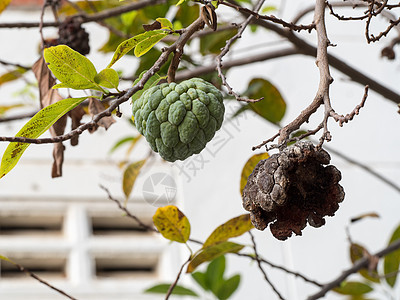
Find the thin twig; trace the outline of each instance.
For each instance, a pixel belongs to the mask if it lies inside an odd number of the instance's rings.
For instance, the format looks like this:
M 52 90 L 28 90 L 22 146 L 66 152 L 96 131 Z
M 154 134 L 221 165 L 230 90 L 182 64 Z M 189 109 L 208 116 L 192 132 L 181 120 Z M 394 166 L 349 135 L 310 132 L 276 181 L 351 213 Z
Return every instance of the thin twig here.
M 264 141 L 258 145 L 252 147 L 252 151 L 257 150 L 255 149 L 260 149 L 260 148 L 268 143 L 272 142 L 279 136 L 279 132 L 275 134 L 275 135 L 268 139 Z
M 357 166 L 376 178 L 381 181 L 388 185 L 400 193 L 400 186 L 394 182 L 391 181 L 378 173 L 367 165 L 353 159 L 339 151 L 332 149 L 332 148 L 325 145 L 324 148 L 330 153 L 334 154 L 339 157 L 347 161 L 348 162 Z
M 176 286 L 182 273 L 183 269 L 185 266 L 185 265 L 189 263 L 192 257 L 191 258 L 191 254 L 189 257 L 184 263 L 181 267 L 174 282 L 171 285 L 168 290 L 166 295 L 165 300 L 168 300 L 173 291 L 173 290 Z
M 136 2 L 130 3 L 126 5 L 120 6 L 102 11 L 101 12 L 89 15 L 87 17 L 80 15 L 83 19 L 82 23 L 95 22 L 109 18 L 117 16 L 130 11 L 137 10 L 150 6 L 158 4 L 162 4 L 166 2 L 166 0 L 142 0 Z M 40 23 L 36 22 L 17 22 L 15 23 L 1 23 L 0 28 L 34 28 L 39 27 Z M 43 22 L 42 27 L 52 27 L 59 26 L 61 22 Z M 78 15 L 72 16 L 74 17 L 80 16 Z
M 345 115 L 345 116 L 337 114 L 334 110 L 331 110 L 330 115 L 335 121 L 339 122 L 339 126 L 343 127 L 343 123 L 346 123 L 350 121 L 354 118 L 354 116 L 359 114 L 359 110 L 363 107 L 368 96 L 368 86 L 366 86 L 365 89 L 363 97 L 361 103 L 356 106 L 351 113 Z
M 300 54 L 297 48 L 290 47 L 274 51 L 262 53 L 255 55 L 251 55 L 241 58 L 229 60 L 222 65 L 222 69 L 227 69 L 238 66 L 261 62 L 277 58 Z M 175 77 L 176 81 L 179 81 L 194 77 L 199 76 L 215 71 L 218 64 L 214 63 L 207 66 L 202 66 L 194 68 L 195 69 L 184 70 L 177 72 Z
M 238 101 L 251 102 L 255 102 L 259 101 L 263 99 L 263 97 L 258 99 L 250 99 L 244 98 L 237 94 L 228 83 L 225 76 L 222 71 L 222 57 L 226 55 L 229 51 L 232 44 L 235 40 L 241 38 L 244 31 L 250 22 L 254 17 L 254 15 L 250 15 L 241 25 L 236 35 L 235 35 L 230 39 L 226 41 L 226 44 L 220 53 L 216 58 L 218 75 L 221 79 L 223 84 L 227 89 L 229 94 L 234 96 Z M 259 0 L 255 6 L 253 11 L 257 12 L 262 6 L 265 0 Z
M 107 194 L 109 199 L 113 201 L 118 205 L 119 209 L 123 211 L 126 215 L 134 220 L 144 229 L 148 231 L 158 232 L 155 228 L 144 223 L 137 217 L 130 212 L 126 207 L 121 204 L 121 202 L 113 197 L 108 189 L 104 186 L 100 184 L 100 188 L 104 190 Z
M 122 205 L 120 201 L 114 198 L 106 187 L 100 184 L 100 188 L 104 190 L 107 194 L 109 199 L 113 201 L 117 204 L 119 209 L 120 209 L 125 213 L 127 217 L 131 218 L 137 222 L 142 228 L 148 231 L 152 231 L 158 233 L 160 233 L 157 229 L 153 227 L 146 224 L 142 221 L 136 216 L 129 211 L 126 207 Z M 203 243 L 197 240 L 190 238 L 188 241 L 198 244 L 203 244 Z
M 354 68 L 342 60 L 328 53 L 328 61 L 331 66 L 344 74 L 350 77 L 351 80 L 364 86 L 369 85 L 370 89 L 378 93 L 389 100 L 393 101 L 395 103 L 400 104 L 400 94 L 381 84 L 377 81 Z M 261 19 L 253 19 L 252 23 L 272 31 L 288 40 L 291 43 L 298 49 L 300 53 L 309 56 L 315 57 L 317 53 L 317 48 L 308 43 L 290 31 L 279 26 Z M 248 18 L 249 13 L 241 11 L 239 12 Z M 234 0 L 228 0 L 229 2 Z
M 0 141 L 14 142 L 38 144 L 53 143 L 61 142 L 70 139 L 83 133 L 83 132 L 96 126 L 101 119 L 105 117 L 111 116 L 112 112 L 120 106 L 123 103 L 128 101 L 132 95 L 143 88 L 145 83 L 166 63 L 170 54 L 175 52 L 176 48 L 182 48 L 184 44 L 188 41 L 190 37 L 195 31 L 200 29 L 203 21 L 200 17 L 189 26 L 181 32 L 183 32 L 177 41 L 170 46 L 165 48 L 161 55 L 149 70 L 145 72 L 140 80 L 132 87 L 113 96 L 117 96 L 115 100 L 112 101 L 107 109 L 93 116 L 92 120 L 80 126 L 66 134 L 50 138 L 45 138 L 35 139 L 23 137 L 0 137 Z
M 29 70 L 32 68 L 30 67 L 25 66 L 15 63 L 8 62 L 0 59 L 0 64 L 8 66 L 13 66 L 27 70 Z
M 130 35 L 126 34 L 112 26 L 108 24 L 104 21 L 100 20 L 95 22 L 99 23 L 98 24 L 108 29 L 113 33 L 118 36 L 126 39 L 130 37 Z M 75 3 L 69 0 L 65 0 L 68 4 L 72 6 L 75 10 L 79 12 L 80 15 L 78 16 L 81 20 L 80 16 L 84 16 L 86 20 L 89 16 L 84 10 Z M 90 1 L 87 0 L 85 1 L 94 13 L 98 12 L 95 5 Z
M 258 266 L 264 277 L 264 278 L 271 287 L 275 293 L 279 298 L 279 299 L 284 300 L 283 296 L 280 293 L 276 288 L 272 282 L 271 282 L 261 264 L 261 261 L 258 255 L 257 249 L 256 248 L 256 244 L 254 236 L 251 232 L 252 231 L 248 231 L 249 234 L 251 238 L 253 245 L 254 252 L 255 254 L 255 258 L 257 262 Z
M 4 117 L 0 118 L 0 123 L 8 122 L 22 119 L 29 118 L 33 117 L 37 112 L 36 110 L 35 112 L 31 112 L 18 115 L 8 117 Z
M 336 278 L 330 282 L 324 285 L 321 290 L 314 294 L 308 297 L 307 300 L 315 300 L 324 297 L 329 291 L 338 286 L 349 276 L 354 273 L 356 273 L 360 270 L 368 267 L 370 261 L 366 256 L 354 263 L 352 267 L 344 271 Z M 381 258 L 382 257 L 399 249 L 400 249 L 400 239 L 394 242 L 385 248 L 373 255 L 373 256 Z
M 260 262 L 261 262 L 266 264 L 273 268 L 279 269 L 280 270 L 284 272 L 300 278 L 309 283 L 313 284 L 317 286 L 322 287 L 323 285 L 314 280 L 308 278 L 304 275 L 298 272 L 292 271 L 282 266 L 277 265 L 259 256 L 258 255 Z M 239 253 L 234 253 L 237 255 L 242 257 L 246 257 L 253 260 L 256 260 L 255 257 L 249 254 Z
M 45 0 L 42 6 L 41 10 L 39 26 L 39 31 L 41 39 L 41 48 L 43 51 L 45 45 L 43 33 L 43 27 L 44 17 L 45 9 L 47 6 L 49 1 Z
M 185 32 L 185 34 L 180 36 L 178 40 L 180 42 L 179 44 L 174 51 L 174 55 L 168 70 L 168 83 L 175 82 L 175 73 L 178 68 L 180 61 L 184 51 L 184 46 L 188 41 L 194 33 L 204 28 L 205 23 L 201 16 L 199 18 L 192 23 L 187 29 Z
M 41 278 L 39 276 L 20 265 L 14 262 L 10 262 L 14 265 L 22 272 L 26 273 L 29 276 L 33 278 L 43 284 L 62 295 L 72 300 L 77 300 L 77 298 L 75 298 L 68 294 L 62 290 L 58 288 L 57 288 Z
M 271 16 L 263 15 L 258 14 L 258 10 L 251 10 L 234 4 L 230 2 L 222 1 L 220 1 L 219 4 L 222 4 L 233 8 L 239 11 L 242 11 L 247 13 L 253 16 L 257 19 L 261 19 L 282 25 L 282 26 L 294 31 L 299 31 L 306 30 L 310 32 L 311 32 L 311 30 L 315 28 L 315 24 L 314 23 L 307 25 L 297 25 L 293 23 L 289 23 L 272 15 Z

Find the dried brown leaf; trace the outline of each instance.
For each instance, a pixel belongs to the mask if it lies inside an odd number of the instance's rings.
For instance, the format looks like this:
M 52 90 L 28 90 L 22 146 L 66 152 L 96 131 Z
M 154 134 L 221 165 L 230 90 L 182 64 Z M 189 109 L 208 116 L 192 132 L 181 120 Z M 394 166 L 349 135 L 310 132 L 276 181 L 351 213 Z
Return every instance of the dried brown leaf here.
M 51 72 L 47 66 L 42 55 L 35 63 L 32 68 L 34 74 L 38 81 L 39 92 L 40 100 L 40 104 L 41 108 L 46 107 L 63 99 L 57 90 L 53 90 L 52 88 L 56 82 L 56 81 Z M 58 177 L 62 177 L 62 166 L 64 158 L 63 152 L 64 153 L 65 146 L 60 142 L 54 144 L 53 151 L 53 155 L 52 178 Z M 52 136 L 55 137 L 64 134 L 65 129 L 67 120 L 67 116 L 65 115 L 58 120 L 49 130 Z
M 71 130 L 73 130 L 80 126 L 81 124 L 81 122 L 80 122 L 82 118 L 86 113 L 82 107 L 81 106 L 77 106 L 77 107 L 70 111 L 68 114 L 71 119 L 72 123 L 71 124 Z M 77 136 L 72 137 L 70 141 L 70 143 L 73 147 L 74 146 L 78 145 L 79 139 L 79 135 L 75 135 Z
M 53 149 L 53 155 L 52 178 L 63 176 L 62 175 L 62 166 L 64 158 L 64 155 L 63 155 L 65 148 L 62 142 L 58 142 L 60 143 L 55 143 Z M 63 134 L 66 126 L 67 119 L 67 115 L 65 115 L 59 119 L 49 130 L 52 136 L 54 137 Z
M 154 23 L 148 25 L 144 24 L 143 27 L 145 31 L 149 31 L 161 29 L 162 27 L 160 22 L 157 21 L 153 22 Z
M 43 100 L 45 99 L 45 96 L 54 85 L 56 81 L 51 72 L 48 68 L 44 59 L 42 55 L 34 64 L 32 67 L 32 70 L 35 76 L 38 81 L 39 92 L 40 98 L 41 108 L 47 106 L 43 104 Z
M 89 107 L 89 113 L 93 116 L 105 110 L 106 109 L 103 103 L 99 101 L 100 100 L 94 98 L 90 98 L 89 100 L 89 104 L 88 109 Z M 116 122 L 112 116 L 108 116 L 101 119 L 98 123 L 99 126 L 103 127 L 107 130 L 112 124 Z M 95 131 L 97 129 L 96 127 L 93 131 L 89 131 L 91 132 Z

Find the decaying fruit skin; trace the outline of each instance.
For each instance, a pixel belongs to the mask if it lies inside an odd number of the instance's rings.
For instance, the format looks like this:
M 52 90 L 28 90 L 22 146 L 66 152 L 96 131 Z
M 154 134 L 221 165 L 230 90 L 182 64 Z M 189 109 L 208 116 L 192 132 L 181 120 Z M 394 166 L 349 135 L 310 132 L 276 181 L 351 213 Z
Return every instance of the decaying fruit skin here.
M 206 145 L 214 136 L 216 131 L 220 129 L 223 121 L 225 109 L 223 102 L 223 97 L 220 91 L 210 83 L 200 78 L 194 78 L 178 83 L 164 83 L 153 87 L 145 91 L 133 104 L 132 111 L 135 125 L 138 130 L 146 139 L 154 151 L 159 153 L 161 157 L 168 161 L 184 160 L 193 154 L 197 154 L 204 149 Z
M 250 212 L 252 223 L 258 230 L 264 230 L 270 223 L 270 230 L 275 237 L 280 240 L 285 240 L 293 234 L 300 235 L 302 230 L 306 227 L 307 223 L 314 227 L 319 227 L 325 224 L 324 216 L 333 216 L 339 207 L 339 203 L 344 200 L 344 190 L 338 183 L 341 179 L 341 173 L 335 166 L 329 165 L 330 157 L 327 152 L 314 146 L 311 142 L 299 142 L 274 155 L 269 158 L 258 163 L 249 177 L 243 192 L 243 207 Z
M 78 19 L 74 18 L 68 17 L 60 25 L 58 30 L 59 34 L 58 44 L 64 44 L 75 50 L 83 55 L 87 55 L 90 51 L 89 40 L 89 35 L 81 25 Z

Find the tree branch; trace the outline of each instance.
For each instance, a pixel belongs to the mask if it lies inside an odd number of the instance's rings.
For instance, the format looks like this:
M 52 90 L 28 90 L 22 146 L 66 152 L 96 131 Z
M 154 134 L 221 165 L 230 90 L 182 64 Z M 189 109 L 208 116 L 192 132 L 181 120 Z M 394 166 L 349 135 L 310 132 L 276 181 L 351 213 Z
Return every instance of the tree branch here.
M 105 117 L 111 116 L 112 112 L 120 106 L 123 103 L 129 100 L 132 95 L 143 88 L 145 83 L 166 63 L 170 54 L 175 52 L 177 48 L 182 48 L 184 44 L 188 41 L 190 37 L 195 31 L 200 29 L 200 26 L 203 21 L 200 16 L 198 19 L 185 29 L 183 30 L 181 35 L 177 41 L 170 46 L 163 49 L 164 50 L 160 56 L 150 69 L 144 73 L 143 77 L 131 88 L 118 94 L 117 98 L 111 102 L 109 107 L 105 110 L 93 116 L 91 121 L 81 125 L 75 129 L 66 134 L 50 138 L 45 138 L 35 139 L 23 137 L 0 137 L 0 141 L 7 142 L 16 142 L 37 144 L 54 143 L 65 141 L 83 133 L 83 132 L 96 126 L 101 119 Z
M 223 84 L 228 90 L 228 94 L 233 95 L 238 101 L 251 102 L 256 102 L 261 100 L 264 98 L 254 99 L 250 99 L 244 98 L 237 94 L 228 83 L 225 76 L 222 71 L 222 57 L 226 55 L 229 51 L 232 44 L 235 40 L 241 38 L 244 31 L 248 25 L 254 17 L 254 15 L 250 15 L 240 26 L 237 34 L 227 41 L 226 40 L 226 44 L 220 53 L 216 58 L 218 75 L 221 79 Z M 257 13 L 265 1 L 266 0 L 259 0 L 254 8 L 254 13 L 258 14 Z
M 263 15 L 258 14 L 258 10 L 252 10 L 242 7 L 231 2 L 220 1 L 219 4 L 222 4 L 233 8 L 239 11 L 245 12 L 253 16 L 257 19 L 261 19 L 275 23 L 282 25 L 282 26 L 294 31 L 298 31 L 306 30 L 310 32 L 311 32 L 311 30 L 315 28 L 315 24 L 314 23 L 307 25 L 297 25 L 293 23 L 289 23 L 272 15 L 271 16 Z
M 249 234 L 251 238 L 253 245 L 254 252 L 255 254 L 255 258 L 257 262 L 258 266 L 264 277 L 264 278 L 271 287 L 276 295 L 277 295 L 279 299 L 284 300 L 283 296 L 280 293 L 276 288 L 272 282 L 271 282 L 261 264 L 261 261 L 258 255 L 255 239 L 251 231 L 248 231 Z
M 168 290 L 166 295 L 165 300 L 168 300 L 179 280 L 182 273 L 183 269 L 190 261 L 192 257 L 191 258 L 191 254 L 189 257 L 184 263 L 181 267 L 174 282 L 171 285 Z
M 10 260 L 7 260 L 10 262 L 15 266 L 22 272 L 26 273 L 27 275 L 31 277 L 50 288 L 51 289 L 64 296 L 72 300 L 78 300 L 62 290 L 58 288 L 57 288 L 41 278 L 39 276 L 20 265 Z
M 98 21 L 113 17 L 118 16 L 129 11 L 138 10 L 151 5 L 162 4 L 166 2 L 166 0 L 140 0 L 142 1 L 135 2 L 125 5 L 110 9 L 97 13 L 85 16 L 87 15 L 78 14 L 73 17 L 79 17 L 83 18 L 82 23 L 86 23 L 96 21 Z M 0 28 L 34 28 L 39 27 L 40 23 L 38 22 L 18 22 L 14 23 L 4 23 L 0 24 Z M 44 22 L 42 26 L 45 27 L 56 27 L 61 24 L 58 22 Z
M 230 60 L 225 62 L 222 66 L 222 69 L 228 69 L 236 66 L 240 66 L 258 62 L 269 60 L 277 58 L 289 56 L 301 53 L 296 48 L 290 47 L 291 48 L 286 48 L 279 50 L 268 52 L 263 53 L 255 55 L 250 55 L 243 58 Z M 206 66 L 197 67 L 193 69 L 189 70 L 184 70 L 177 72 L 176 77 L 176 81 L 179 81 L 198 76 L 209 73 L 215 71 L 216 67 L 217 67 L 217 63 L 216 63 Z
M 378 93 L 384 97 L 398 104 L 400 103 L 400 94 L 386 87 L 375 80 L 352 67 L 340 59 L 328 53 L 328 62 L 332 67 L 346 75 L 353 81 L 361 84 L 364 86 L 368 85 L 370 89 Z M 253 23 L 262 27 L 268 29 L 285 38 L 297 48 L 301 54 L 316 57 L 317 49 L 296 35 L 291 31 L 261 19 L 253 19 Z M 250 14 L 241 11 L 240 13 L 247 17 Z M 229 0 L 227 1 L 231 2 L 234 0 Z
M 353 264 L 353 266 L 346 270 L 340 275 L 335 279 L 328 283 L 324 285 L 320 291 L 308 297 L 307 300 L 313 300 L 321 298 L 325 296 L 327 292 L 340 285 L 346 278 L 352 274 L 357 272 L 360 270 L 368 267 L 370 261 L 368 257 L 364 257 Z M 385 248 L 373 255 L 380 258 L 390 253 L 400 249 L 400 240 L 397 240 Z

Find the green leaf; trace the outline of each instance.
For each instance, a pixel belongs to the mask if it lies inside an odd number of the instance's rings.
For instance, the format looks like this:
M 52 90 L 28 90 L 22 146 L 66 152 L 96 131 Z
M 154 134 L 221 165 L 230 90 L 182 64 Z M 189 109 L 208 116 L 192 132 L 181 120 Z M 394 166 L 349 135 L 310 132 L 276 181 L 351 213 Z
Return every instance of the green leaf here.
M 66 113 L 74 108 L 84 101 L 88 97 L 82 97 L 80 98 L 70 98 L 59 101 L 42 109 L 26 123 L 16 135 L 18 137 L 37 138 L 41 135 L 48 129 L 60 118 Z M 1 178 L 14 168 L 17 163 L 24 152 L 30 144 L 29 143 L 13 142 L 8 145 L 2 158 L 0 169 L 0 178 Z
M 141 137 L 141 135 L 137 136 L 131 136 L 123 138 L 116 142 L 114 146 L 110 149 L 109 154 L 113 153 L 116 150 L 121 146 L 127 143 L 136 144 L 136 143 Z
M 188 288 L 184 287 L 180 285 L 176 285 L 173 290 L 171 294 L 174 295 L 189 296 L 198 297 L 198 296 L 195 292 Z M 166 294 L 170 288 L 171 284 L 159 284 L 145 290 L 144 292 L 147 293 Z
M 119 45 L 115 51 L 111 61 L 107 67 L 108 68 L 110 68 L 113 64 L 130 51 L 143 41 L 155 35 L 158 35 L 162 33 L 164 35 L 163 37 L 168 34 L 168 33 L 162 30 L 155 30 L 153 31 L 149 31 L 135 36 L 127 40 L 126 40 L 119 44 Z M 151 49 L 152 45 L 150 48 Z M 137 57 L 136 53 L 135 54 Z
M 181 5 L 180 5 L 178 10 L 175 16 L 174 22 L 174 26 L 175 30 L 180 28 L 177 28 L 175 23 L 178 21 L 181 23 L 182 27 L 183 28 L 188 26 L 194 22 L 199 16 L 200 12 L 199 7 L 196 5 L 189 5 L 185 3 Z
M 210 289 L 207 284 L 206 279 L 206 274 L 202 272 L 195 272 L 191 274 L 193 279 L 205 290 L 209 290 Z
M 185 215 L 175 206 L 170 205 L 163 207 L 159 207 L 153 217 L 153 222 L 156 227 L 163 236 L 167 239 L 181 243 L 186 243 L 189 238 L 190 234 L 190 225 L 189 221 Z
M 267 80 L 260 78 L 255 78 L 250 81 L 247 91 L 244 94 L 250 98 L 255 99 L 259 98 L 264 97 L 264 99 L 260 101 L 253 103 L 248 104 L 251 109 L 256 113 L 265 119 L 275 124 L 279 122 L 283 117 L 285 113 L 286 109 L 286 104 L 280 93 L 277 88 L 273 85 Z
M 53 89 L 65 88 L 69 88 L 69 85 L 67 84 L 61 83 L 57 83 L 59 84 L 55 84 L 52 88 Z
M 350 257 L 353 264 L 358 260 L 364 258 L 366 253 L 368 253 L 368 251 L 362 246 L 358 244 L 354 243 L 353 242 L 350 246 Z M 369 271 L 368 269 L 364 268 L 359 271 L 360 274 L 365 278 L 373 282 L 379 283 L 380 281 L 378 271 L 374 270 Z
M 261 9 L 261 13 L 264 14 L 268 13 L 272 11 L 276 11 L 278 9 L 274 6 L 266 6 Z
M 397 273 L 399 269 L 400 261 L 400 249 L 390 253 L 384 257 L 384 274 L 390 276 L 386 276 L 386 282 L 393 288 L 395 284 L 397 279 Z M 398 226 L 393 233 L 390 239 L 389 244 L 389 245 L 400 238 L 400 226 Z
M 164 18 L 157 18 L 156 21 L 158 21 L 161 25 L 161 29 L 171 29 L 171 30 L 173 29 L 173 25 L 172 24 L 168 19 Z
M 158 84 L 159 81 L 166 78 L 166 76 L 161 77 L 156 73 L 146 82 L 142 90 L 140 90 L 134 94 L 131 98 L 132 99 L 132 103 L 139 99 L 143 93 L 143 92 L 152 87 Z M 138 78 L 134 81 L 133 85 L 137 84 L 142 78 L 143 76 L 147 71 L 148 70 L 144 71 L 143 71 Z
M 185 0 L 179 0 L 176 4 L 176 6 L 178 6 L 185 2 Z
M 123 190 L 126 197 L 128 199 L 132 191 L 135 182 L 138 176 L 140 171 L 144 164 L 146 160 L 142 160 L 129 164 L 131 165 L 128 165 L 124 172 L 123 177 Z
M 237 289 L 240 283 L 241 278 L 239 274 L 237 274 L 226 280 L 225 280 L 220 286 L 216 294 L 216 297 L 217 295 L 218 299 L 223 300 L 228 299 Z
M 125 25 L 127 27 L 131 26 L 138 13 L 138 11 L 129 11 L 131 12 L 123 13 L 121 16 L 121 20 L 124 26 Z
M 205 275 L 206 283 L 207 287 L 216 295 L 217 295 L 217 290 L 218 292 L 220 285 L 224 282 L 223 275 L 225 271 L 225 256 L 222 255 L 218 257 L 211 261 L 207 268 Z
M 75 89 L 93 89 L 103 91 L 103 90 L 94 80 L 97 73 L 95 68 L 91 61 L 84 56 L 65 45 L 58 45 L 58 46 L 46 48 L 44 51 L 44 57 L 49 68 L 56 77 L 63 83 L 63 87 L 67 87 Z
M 227 242 L 222 242 L 211 246 L 206 248 L 201 251 L 192 259 L 187 268 L 187 273 L 191 273 L 201 264 L 205 262 L 210 261 L 218 257 L 227 253 L 236 253 L 240 251 L 244 246 L 236 243 L 225 241 Z
M 0 85 L 1 85 L 7 82 L 13 81 L 22 77 L 22 73 L 23 75 L 27 70 L 23 68 L 15 68 L 14 70 L 7 72 L 1 75 L 0 76 Z
M 161 30 L 156 30 L 152 31 L 148 31 L 149 35 L 139 43 L 138 44 L 135 48 L 134 53 L 136 57 L 139 57 L 143 55 L 148 52 L 151 48 L 166 36 L 168 35 L 168 32 Z
M 269 158 L 269 154 L 267 152 L 263 153 L 253 155 L 248 161 L 247 161 L 242 170 L 240 182 L 240 194 L 242 195 L 244 187 L 245 187 L 248 178 L 253 171 L 255 167 L 261 160 Z
M 221 51 L 221 47 L 222 49 L 225 45 L 227 40 L 231 38 L 237 33 L 237 29 L 233 29 L 229 30 L 226 30 L 203 36 L 200 39 L 200 51 L 202 55 L 213 54 L 219 54 Z
M 97 74 L 94 79 L 97 84 L 104 87 L 117 89 L 119 84 L 119 78 L 118 74 L 115 70 L 110 68 L 106 68 Z
M 345 281 L 341 283 L 340 287 L 334 288 L 333 291 L 334 291 L 341 294 L 348 295 L 353 295 L 355 296 L 365 294 L 370 292 L 374 289 L 373 288 L 367 284 L 359 282 L 347 281 Z
M 249 214 L 244 214 L 237 217 L 231 219 L 225 223 L 217 227 L 211 234 L 207 239 L 203 245 L 203 249 L 210 246 L 221 242 L 226 241 L 230 238 L 239 236 L 246 232 L 250 230 L 254 227 L 251 222 Z

